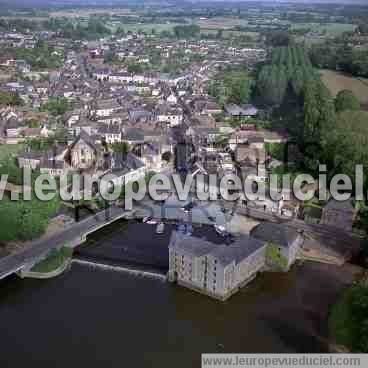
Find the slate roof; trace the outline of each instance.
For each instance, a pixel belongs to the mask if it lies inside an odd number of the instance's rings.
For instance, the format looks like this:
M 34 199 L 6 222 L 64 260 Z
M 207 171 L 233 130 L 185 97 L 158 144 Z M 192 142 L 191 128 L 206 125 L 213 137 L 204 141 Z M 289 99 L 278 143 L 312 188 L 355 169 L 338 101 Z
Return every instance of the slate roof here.
M 254 228 L 251 232 L 251 236 L 257 239 L 262 240 L 266 242 L 270 242 L 284 247 L 288 247 L 299 235 L 297 231 L 286 226 L 282 224 L 271 223 L 267 222 L 262 222 Z
M 130 153 L 118 152 L 113 152 L 112 155 L 112 169 L 121 169 L 125 168 L 131 170 L 135 170 L 144 167 L 144 163 L 137 157 L 133 154 L 129 152 Z
M 225 266 L 233 262 L 233 260 L 237 264 L 249 256 L 254 253 L 265 245 L 265 241 L 260 240 L 244 235 L 243 236 L 236 238 L 234 242 L 227 245 L 223 245 L 216 247 L 210 255 L 217 259 L 219 263 Z
M 187 254 L 191 255 L 195 257 L 200 257 L 205 255 L 214 257 L 219 263 L 225 266 L 233 262 L 237 264 L 264 246 L 265 242 L 245 235 L 237 237 L 233 242 L 228 245 L 221 243 L 219 244 L 204 238 L 186 235 L 175 231 L 173 231 L 171 236 L 169 248 L 183 251 Z
M 98 133 L 101 134 L 114 134 L 116 135 L 121 134 L 121 129 L 119 126 L 113 125 L 108 125 L 108 126 L 104 124 L 98 129 Z
M 123 136 L 126 140 L 133 141 L 144 141 L 144 133 L 142 129 L 136 128 L 127 128 Z
M 77 137 L 72 144 L 71 143 L 70 149 L 73 149 L 76 144 L 81 140 L 82 140 L 92 148 L 97 151 L 97 147 L 94 139 L 84 131 L 82 129 L 80 133 Z
M 65 163 L 63 162 L 65 161 L 44 159 L 40 163 L 40 168 L 51 169 L 64 169 Z
M 324 210 L 332 210 L 345 212 L 349 212 L 353 213 L 354 212 L 354 208 L 350 199 L 348 200 L 342 201 L 338 201 L 334 199 L 331 199 L 325 206 L 323 209 Z
M 212 243 L 202 238 L 197 238 L 180 233 L 174 230 L 171 235 L 170 243 L 169 247 L 172 249 L 176 249 L 184 251 L 186 253 L 196 257 L 204 256 L 212 251 L 217 244 Z

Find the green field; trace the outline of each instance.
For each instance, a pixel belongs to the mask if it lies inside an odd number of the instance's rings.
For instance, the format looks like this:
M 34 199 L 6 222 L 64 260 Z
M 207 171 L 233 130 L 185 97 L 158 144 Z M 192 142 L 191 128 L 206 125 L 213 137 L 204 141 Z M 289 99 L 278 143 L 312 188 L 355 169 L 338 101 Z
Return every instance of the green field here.
M 320 34 L 324 34 L 328 37 L 335 37 L 340 35 L 345 32 L 350 32 L 355 31 L 356 25 L 352 24 L 332 23 L 296 23 L 291 25 L 291 30 L 309 29 L 313 32 Z
M 125 24 L 121 24 L 115 23 L 109 26 L 114 32 L 118 27 L 123 28 L 125 32 L 129 32 L 127 31 L 133 32 L 142 31 L 146 33 L 150 33 L 154 29 L 156 33 L 159 33 L 163 31 L 172 31 L 175 26 L 179 25 L 179 23 L 166 23 L 162 24 L 150 23 L 145 23 Z

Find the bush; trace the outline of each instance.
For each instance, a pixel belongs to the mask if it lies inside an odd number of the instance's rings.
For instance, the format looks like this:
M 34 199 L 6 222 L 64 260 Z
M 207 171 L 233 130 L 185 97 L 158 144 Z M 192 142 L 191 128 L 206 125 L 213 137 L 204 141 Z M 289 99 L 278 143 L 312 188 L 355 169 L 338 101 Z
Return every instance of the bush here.
M 334 305 L 330 313 L 329 324 L 330 333 L 338 343 L 346 346 L 354 352 L 368 353 L 368 287 L 362 284 L 358 284 L 347 290 L 337 304 Z

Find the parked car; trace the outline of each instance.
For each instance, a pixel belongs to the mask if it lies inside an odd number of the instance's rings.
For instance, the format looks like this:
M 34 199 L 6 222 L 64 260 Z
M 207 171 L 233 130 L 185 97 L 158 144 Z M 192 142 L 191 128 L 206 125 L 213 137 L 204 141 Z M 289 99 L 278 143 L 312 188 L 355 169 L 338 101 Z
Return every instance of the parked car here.
M 212 216 L 207 216 L 208 220 L 212 222 L 215 222 L 217 220 Z
M 193 202 L 191 202 L 187 204 L 181 208 L 185 213 L 186 213 L 190 212 L 193 208 L 194 206 Z
M 214 226 L 215 230 L 219 235 L 224 236 L 227 234 L 225 226 L 221 225 L 219 225 L 215 224 Z

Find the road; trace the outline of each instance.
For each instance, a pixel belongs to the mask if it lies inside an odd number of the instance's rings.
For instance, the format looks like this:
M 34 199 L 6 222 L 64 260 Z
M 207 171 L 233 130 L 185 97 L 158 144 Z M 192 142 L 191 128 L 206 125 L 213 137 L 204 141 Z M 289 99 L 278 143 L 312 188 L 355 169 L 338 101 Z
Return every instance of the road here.
M 142 211 L 142 215 L 150 215 L 156 218 L 212 224 L 215 222 L 208 217 L 213 217 L 218 224 L 224 224 L 231 220 L 233 216 L 245 216 L 262 221 L 266 221 L 282 223 L 296 230 L 302 230 L 310 236 L 317 237 L 335 248 L 339 248 L 338 244 L 344 245 L 340 252 L 351 249 L 354 250 L 359 244 L 359 239 L 353 234 L 330 226 L 314 224 L 307 224 L 299 219 L 282 217 L 269 212 L 251 208 L 240 207 L 233 209 L 234 213 L 222 212 L 222 208 L 218 203 L 204 204 L 197 204 L 189 213 L 185 213 L 181 208 L 183 204 L 174 200 L 171 204 L 169 200 L 165 205 L 154 204 L 151 200 L 145 200 L 135 208 Z M 27 248 L 19 252 L 0 259 L 0 279 L 5 277 L 21 269 L 28 264 L 31 264 L 47 254 L 52 249 L 62 246 L 63 244 L 81 239 L 86 234 L 110 222 L 122 217 L 126 213 L 123 209 L 116 207 L 111 207 L 108 217 L 104 210 L 93 216 L 71 225 L 66 229 L 47 237 L 36 240 Z
M 111 206 L 109 220 L 106 219 L 105 211 L 102 211 L 95 215 L 87 218 L 77 223 L 71 225 L 66 229 L 52 235 L 46 238 L 42 238 L 34 241 L 30 246 L 23 250 L 14 254 L 9 255 L 0 259 L 0 279 L 1 279 L 23 268 L 25 265 L 30 264 L 47 254 L 50 250 L 61 246 L 68 242 L 70 242 L 82 237 L 86 233 L 104 224 L 119 218 L 125 213 L 121 208 Z

